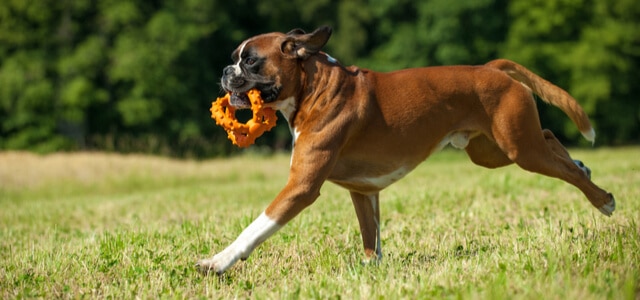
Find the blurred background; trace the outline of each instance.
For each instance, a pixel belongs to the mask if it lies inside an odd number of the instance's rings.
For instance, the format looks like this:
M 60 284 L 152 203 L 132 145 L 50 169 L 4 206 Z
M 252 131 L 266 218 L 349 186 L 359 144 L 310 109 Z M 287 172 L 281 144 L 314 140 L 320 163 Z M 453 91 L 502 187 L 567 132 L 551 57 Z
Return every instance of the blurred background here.
M 332 25 L 334 33 L 325 50 L 344 64 L 385 71 L 409 67 L 462 64 L 482 64 L 496 58 L 510 58 L 570 92 L 586 110 L 598 133 L 596 147 L 640 144 L 640 6 L 636 0 L 429 0 L 425 1 L 391 0 L 350 1 L 324 0 L 267 1 L 263 0 L 174 0 L 162 1 L 140 0 L 1 0 L 0 5 L 0 150 L 27 150 L 39 153 L 80 150 L 130 153 L 135 152 L 189 158 L 204 158 L 231 154 L 238 151 L 226 138 L 226 134 L 210 117 L 211 102 L 221 95 L 219 83 L 222 68 L 231 62 L 230 54 L 241 41 L 255 34 L 301 28 L 310 31 L 321 25 Z M 553 130 L 562 142 L 570 146 L 586 143 L 570 120 L 557 108 L 538 102 L 543 127 Z M 257 140 L 257 148 L 272 151 L 290 147 L 289 132 L 284 123 Z

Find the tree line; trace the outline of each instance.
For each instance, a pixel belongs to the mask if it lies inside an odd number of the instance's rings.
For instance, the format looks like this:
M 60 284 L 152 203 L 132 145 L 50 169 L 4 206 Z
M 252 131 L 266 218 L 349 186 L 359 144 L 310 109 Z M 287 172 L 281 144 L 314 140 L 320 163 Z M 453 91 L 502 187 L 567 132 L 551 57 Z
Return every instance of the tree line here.
M 325 50 L 346 65 L 355 65 L 381 71 L 410 67 L 461 64 L 481 64 L 500 57 L 514 60 L 570 92 L 584 107 L 598 133 L 596 146 L 640 143 L 640 7 L 635 0 L 598 1 L 594 0 L 420 0 L 301 0 L 279 1 L 249 0 L 228 1 L 212 0 L 42 0 L 38 1 L 4 0 L 0 3 L 0 149 L 15 149 L 45 152 L 64 150 L 135 151 L 182 157 L 208 157 L 237 151 L 226 139 L 226 134 L 210 119 L 209 108 L 212 100 L 221 95 L 219 83 L 222 68 L 231 62 L 230 54 L 241 41 L 255 34 L 301 28 L 310 31 L 321 25 L 332 25 L 334 33 Z M 543 126 L 554 131 L 565 144 L 573 145 L 581 143 L 578 130 L 560 110 L 538 102 Z M 290 137 L 285 125 L 281 124 L 258 140 L 256 149 L 280 149 L 289 147 Z

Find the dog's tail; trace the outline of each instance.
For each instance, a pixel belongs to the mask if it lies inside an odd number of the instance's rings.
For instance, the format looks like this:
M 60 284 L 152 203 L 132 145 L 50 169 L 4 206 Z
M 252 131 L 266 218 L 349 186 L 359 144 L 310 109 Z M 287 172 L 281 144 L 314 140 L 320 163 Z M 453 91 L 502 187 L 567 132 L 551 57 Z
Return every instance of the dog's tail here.
M 504 59 L 497 59 L 487 63 L 486 66 L 496 68 L 504 72 L 514 79 L 525 85 L 546 102 L 558 107 L 567 114 L 570 119 L 575 123 L 582 134 L 588 141 L 594 143 L 595 139 L 595 131 L 582 107 L 578 104 L 576 100 L 564 90 L 544 79 L 522 66 L 512 61 Z

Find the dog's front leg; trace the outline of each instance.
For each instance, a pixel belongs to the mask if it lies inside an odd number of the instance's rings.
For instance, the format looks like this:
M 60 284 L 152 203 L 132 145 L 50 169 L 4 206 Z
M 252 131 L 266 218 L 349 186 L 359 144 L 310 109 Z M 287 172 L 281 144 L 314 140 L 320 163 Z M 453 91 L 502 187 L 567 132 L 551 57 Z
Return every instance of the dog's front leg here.
M 236 239 L 235 241 L 221 252 L 208 259 L 204 259 L 197 262 L 196 266 L 201 272 L 206 274 L 210 272 L 221 274 L 240 259 L 246 259 L 255 248 L 282 227 L 272 218 L 263 212 L 260 216 L 253 221 Z
M 263 213 L 262 213 L 246 228 L 242 232 L 235 241 L 219 253 L 208 259 L 200 260 L 196 265 L 199 270 L 204 273 L 214 272 L 220 275 L 240 259 L 247 259 L 254 249 L 277 231 L 302 210 L 312 203 L 318 197 L 319 192 L 310 190 L 305 191 L 299 186 L 295 187 L 295 184 L 290 183 L 276 198 Z
M 285 187 L 277 196 L 261 215 L 257 218 L 239 235 L 235 241 L 221 252 L 210 258 L 201 260 L 195 265 L 203 274 L 214 272 L 220 275 L 240 259 L 246 259 L 254 249 L 277 231 L 305 208 L 313 203 L 319 195 L 319 190 L 333 166 L 331 153 L 318 152 L 322 155 L 314 155 L 314 151 L 309 151 L 299 158 L 294 155 L 289 178 Z

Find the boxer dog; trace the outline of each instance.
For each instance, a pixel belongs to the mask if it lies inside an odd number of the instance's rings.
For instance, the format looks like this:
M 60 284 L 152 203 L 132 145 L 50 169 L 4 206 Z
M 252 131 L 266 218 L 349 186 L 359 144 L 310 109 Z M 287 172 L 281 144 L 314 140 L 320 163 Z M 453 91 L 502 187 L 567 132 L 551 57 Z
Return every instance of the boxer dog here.
M 591 203 L 605 215 L 610 216 L 615 208 L 614 196 L 591 182 L 589 169 L 581 161 L 573 160 L 551 131 L 542 129 L 532 93 L 565 112 L 587 140 L 594 142 L 595 133 L 583 109 L 568 93 L 514 62 L 501 59 L 479 66 L 445 66 L 408 69 L 387 73 L 380 73 L 352 66 L 347 68 L 321 50 L 330 38 L 332 28 L 322 27 L 310 33 L 297 29 L 285 33 L 270 33 L 256 36 L 242 42 L 232 55 L 234 63 L 223 70 L 222 88 L 231 95 L 231 105 L 239 109 L 251 107 L 245 92 L 257 87 L 268 106 L 280 111 L 287 120 L 293 136 L 293 145 L 289 177 L 285 186 L 265 210 L 226 248 L 211 258 L 199 261 L 196 265 L 201 272 L 221 274 L 240 259 L 245 260 L 254 249 L 315 201 L 324 182 L 328 180 L 348 190 L 359 222 L 366 261 L 381 259 L 379 192 L 403 177 L 429 156 L 449 144 L 465 150 L 474 164 L 489 168 L 497 168 L 514 163 L 526 170 L 566 181 L 580 189 Z

